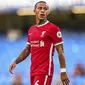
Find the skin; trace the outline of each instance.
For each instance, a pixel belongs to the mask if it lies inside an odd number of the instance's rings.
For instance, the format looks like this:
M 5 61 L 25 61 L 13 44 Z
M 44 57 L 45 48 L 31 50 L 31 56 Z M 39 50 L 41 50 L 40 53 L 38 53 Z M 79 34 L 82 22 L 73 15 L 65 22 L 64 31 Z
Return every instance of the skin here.
M 39 25 L 45 23 L 47 19 L 47 17 L 49 13 L 49 6 L 48 8 L 47 4 L 43 3 L 38 3 L 35 9 L 33 10 L 36 16 L 36 24 Z
M 45 3 L 38 3 L 36 7 L 35 9 L 34 7 L 34 12 L 36 16 L 36 24 L 39 25 L 45 23 L 47 21 L 47 17 L 49 13 L 49 8 L 47 4 Z M 9 70 L 13 75 L 12 71 L 16 66 L 16 65 L 26 59 L 30 53 L 30 45 L 26 45 L 25 49 L 24 49 L 16 60 L 10 65 Z M 60 64 L 60 68 L 66 68 L 65 58 L 63 50 L 63 44 L 59 44 L 61 45 L 58 45 L 55 47 L 57 52 L 58 52 L 58 56 Z M 64 85 L 69 85 L 69 79 L 66 72 L 62 72 L 61 75 L 61 80 L 63 84 Z

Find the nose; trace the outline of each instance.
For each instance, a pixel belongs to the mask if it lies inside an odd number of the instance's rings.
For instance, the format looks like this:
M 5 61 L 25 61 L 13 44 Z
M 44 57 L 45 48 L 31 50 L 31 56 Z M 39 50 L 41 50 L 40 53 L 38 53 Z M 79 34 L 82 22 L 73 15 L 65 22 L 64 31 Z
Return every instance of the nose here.
M 45 10 L 43 9 L 41 9 L 41 11 L 43 14 Z

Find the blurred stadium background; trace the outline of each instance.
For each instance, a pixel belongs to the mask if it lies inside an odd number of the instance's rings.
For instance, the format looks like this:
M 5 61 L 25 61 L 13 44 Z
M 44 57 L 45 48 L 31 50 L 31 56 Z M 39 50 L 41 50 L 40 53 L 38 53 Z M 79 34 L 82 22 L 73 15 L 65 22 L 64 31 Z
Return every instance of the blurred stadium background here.
M 14 72 L 14 75 L 10 74 L 9 71 L 9 66 L 16 58 L 24 48 L 26 44 L 27 38 L 27 32 L 30 26 L 34 24 L 35 24 L 35 16 L 33 12 L 32 12 L 34 4 L 40 0 L 0 0 L 0 85 L 16 85 L 12 83 L 21 81 L 23 84 L 24 85 L 30 85 L 29 71 L 30 65 L 30 57 L 29 57 L 24 61 L 18 65 L 17 66 L 13 72 Z M 85 0 L 43 0 L 45 1 L 49 4 L 51 12 L 49 16 L 48 15 L 48 20 L 59 26 L 62 32 L 64 42 L 64 46 L 66 59 L 67 68 L 67 72 L 69 76 L 71 82 L 70 85 L 85 85 Z M 60 82 L 60 72 L 59 63 L 57 55 L 57 53 L 55 53 L 54 58 L 55 67 L 53 80 L 52 85 L 62 85 Z M 20 84 L 15 84 L 18 85 Z

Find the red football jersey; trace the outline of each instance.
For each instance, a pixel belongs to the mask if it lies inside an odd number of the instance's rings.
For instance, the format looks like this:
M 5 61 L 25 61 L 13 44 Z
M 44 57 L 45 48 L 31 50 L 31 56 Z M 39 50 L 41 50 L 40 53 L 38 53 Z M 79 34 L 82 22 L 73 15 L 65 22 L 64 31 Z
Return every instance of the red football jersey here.
M 30 44 L 31 46 L 31 76 L 33 76 L 39 74 L 44 74 L 52 76 L 53 74 L 54 65 L 53 64 L 53 58 L 55 45 L 61 44 L 63 43 L 62 38 L 62 36 L 59 28 L 55 25 L 48 21 L 44 24 L 36 26 L 38 25 L 35 25 L 31 27 L 30 28 L 28 32 L 28 39 L 27 44 Z

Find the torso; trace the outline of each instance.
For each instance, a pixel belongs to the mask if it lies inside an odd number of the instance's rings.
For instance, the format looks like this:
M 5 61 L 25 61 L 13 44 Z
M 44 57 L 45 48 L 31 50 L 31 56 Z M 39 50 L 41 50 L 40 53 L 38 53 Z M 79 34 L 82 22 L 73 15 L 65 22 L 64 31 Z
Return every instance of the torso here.
M 45 74 L 48 75 L 52 76 L 53 74 L 53 67 L 54 69 L 53 63 L 53 59 L 54 49 L 53 42 L 50 36 L 50 31 L 49 30 L 53 27 L 53 23 L 52 25 L 49 21 L 47 24 L 41 26 L 37 26 L 35 25 L 30 28 L 28 33 L 29 37 L 29 41 L 31 45 L 31 75 Z

